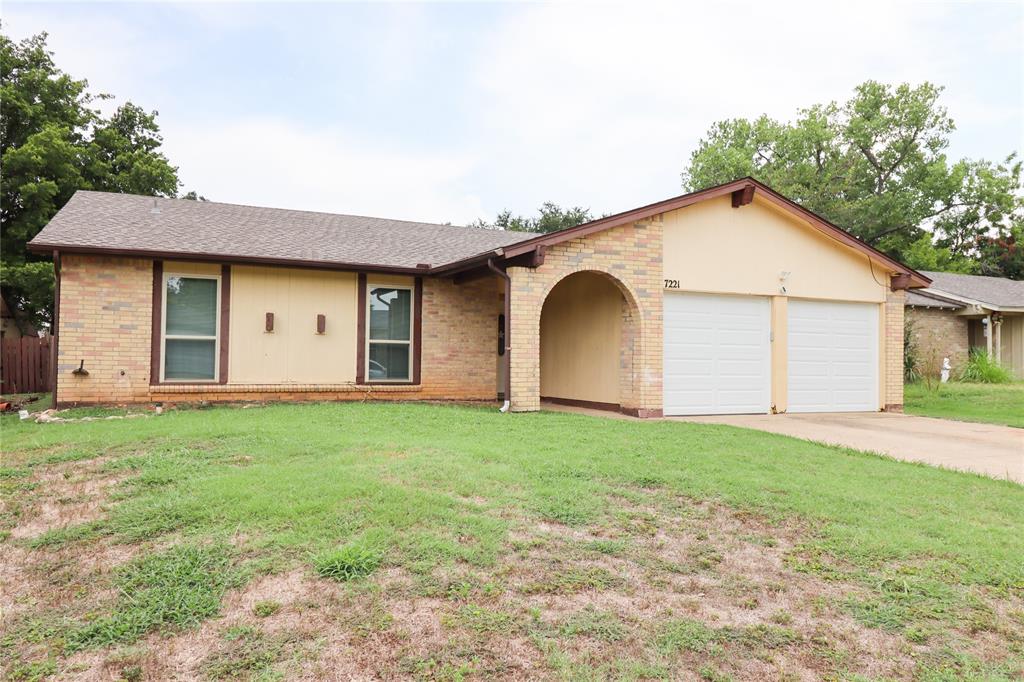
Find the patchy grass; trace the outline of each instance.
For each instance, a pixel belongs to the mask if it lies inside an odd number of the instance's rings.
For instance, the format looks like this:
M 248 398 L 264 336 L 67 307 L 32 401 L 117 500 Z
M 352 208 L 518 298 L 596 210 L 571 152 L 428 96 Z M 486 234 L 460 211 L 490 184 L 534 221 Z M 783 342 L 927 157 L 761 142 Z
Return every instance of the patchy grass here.
M 140 419 L 37 424 L 2 416 L 0 569 L 5 577 L 0 655 L 6 677 L 212 678 L 357 677 L 677 678 L 692 670 L 705 679 L 858 678 L 915 679 L 1012 679 L 1024 669 L 1024 488 L 1009 482 L 929 468 L 758 432 L 701 424 L 612 420 L 558 413 L 499 415 L 494 410 L 419 404 L 323 404 L 181 410 Z
M 340 548 L 323 552 L 313 558 L 313 567 L 320 576 L 338 581 L 347 581 L 368 576 L 379 567 L 382 561 L 382 556 L 376 549 L 358 544 L 351 544 Z
M 119 642 L 132 642 L 151 630 L 191 627 L 218 613 L 222 595 L 232 580 L 229 556 L 224 547 L 193 547 L 183 546 L 143 557 L 121 568 L 114 583 L 119 596 L 110 613 L 71 631 L 66 638 L 66 650 L 70 652 L 89 647 L 103 646 Z
M 933 385 L 930 389 L 926 384 L 919 382 L 905 385 L 904 409 L 906 413 L 947 419 L 998 424 L 1024 428 L 1024 381 L 1005 384 L 979 384 L 954 382 Z

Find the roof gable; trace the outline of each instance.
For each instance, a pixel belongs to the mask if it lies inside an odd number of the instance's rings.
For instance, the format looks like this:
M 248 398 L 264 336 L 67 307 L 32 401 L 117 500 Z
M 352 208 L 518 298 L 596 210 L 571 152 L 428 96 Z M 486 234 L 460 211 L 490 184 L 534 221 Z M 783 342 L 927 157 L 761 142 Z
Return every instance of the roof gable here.
M 747 177 L 732 182 L 672 198 L 606 217 L 557 232 L 546 234 L 502 248 L 504 257 L 515 257 L 541 246 L 549 246 L 623 224 L 641 221 L 650 217 L 723 196 L 732 195 L 733 206 L 741 211 L 743 206 L 750 203 L 755 193 L 765 200 L 803 220 L 822 233 L 839 243 L 864 253 L 877 262 L 886 266 L 892 271 L 906 278 L 908 286 L 921 287 L 928 286 L 930 279 L 906 266 L 817 215 L 752 178 Z

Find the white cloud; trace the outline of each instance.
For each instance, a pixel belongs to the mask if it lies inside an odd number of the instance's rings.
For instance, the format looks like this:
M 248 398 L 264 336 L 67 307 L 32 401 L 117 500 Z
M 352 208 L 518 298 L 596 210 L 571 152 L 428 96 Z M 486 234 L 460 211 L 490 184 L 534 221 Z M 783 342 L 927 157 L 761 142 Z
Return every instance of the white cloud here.
M 489 125 L 489 156 L 504 160 L 503 184 L 511 189 L 509 203 L 527 208 L 547 199 L 589 205 L 598 212 L 620 210 L 679 192 L 679 175 L 689 155 L 712 122 L 725 118 L 767 114 L 784 119 L 793 118 L 798 108 L 824 101 L 848 99 L 855 85 L 870 78 L 890 82 L 931 80 L 944 83 L 961 54 L 949 55 L 934 28 L 944 16 L 943 7 L 929 4 L 925 20 L 921 5 L 842 3 L 817 3 L 812 5 L 707 3 L 645 4 L 625 5 L 534 5 L 495 29 L 489 40 L 491 51 L 479 64 L 478 81 L 486 96 L 481 118 Z
M 944 101 L 958 125 L 953 153 L 995 159 L 1021 147 L 1023 10 L 1000 4 L 884 3 L 749 3 L 522 4 L 500 7 L 405 5 L 351 9 L 348 5 L 309 5 L 293 13 L 286 5 L 161 4 L 150 14 L 134 5 L 130 19 L 120 5 L 94 4 L 95 11 L 66 13 L 57 5 L 5 5 L 4 31 L 20 37 L 46 28 L 60 66 L 76 76 L 88 76 L 95 89 L 130 97 L 148 109 L 160 109 L 167 154 L 180 168 L 185 185 L 218 200 L 461 223 L 509 209 L 529 214 L 544 200 L 588 206 L 596 213 L 620 210 L 680 193 L 679 174 L 700 137 L 716 119 L 766 114 L 789 120 L 801 106 L 849 97 L 855 85 L 869 78 L 889 82 L 930 80 L 948 87 Z M 231 110 L 222 99 L 215 108 L 189 90 L 190 78 L 229 82 L 243 69 L 251 76 L 254 56 L 267 71 L 259 87 L 278 94 L 293 68 L 316 83 L 294 102 L 275 101 L 274 118 L 243 103 Z M 337 100 L 319 99 L 318 92 L 352 92 L 352 70 L 371 75 L 352 99 L 367 110 L 388 106 L 391 122 L 335 123 Z M 447 94 L 443 102 L 393 98 L 409 84 L 434 83 Z M 461 130 L 434 133 L 416 107 L 433 116 L 466 123 Z M 215 60 L 198 66 L 186 59 L 192 41 L 202 41 Z M 241 35 L 242 51 L 219 55 L 213 48 Z M 334 39 L 356 26 L 356 36 L 342 55 Z M 445 23 L 457 12 L 459 24 Z
M 467 223 L 484 214 L 477 196 L 453 191 L 453 187 L 463 182 L 473 168 L 472 158 L 443 154 L 413 154 L 333 128 L 303 129 L 288 121 L 260 118 L 249 118 L 239 121 L 212 123 L 200 129 L 169 124 L 165 129 L 165 152 L 180 168 L 180 176 L 187 189 L 193 189 L 212 200 L 277 207 L 438 222 Z

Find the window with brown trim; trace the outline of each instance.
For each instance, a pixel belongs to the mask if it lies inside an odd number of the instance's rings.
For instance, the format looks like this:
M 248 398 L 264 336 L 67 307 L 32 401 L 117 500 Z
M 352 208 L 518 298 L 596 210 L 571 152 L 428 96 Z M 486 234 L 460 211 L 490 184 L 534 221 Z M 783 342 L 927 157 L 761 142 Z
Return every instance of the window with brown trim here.
M 219 375 L 220 353 L 220 317 L 221 277 L 216 275 L 180 275 L 169 272 L 163 274 L 162 303 L 162 336 L 160 381 L 173 382 L 215 381 Z
M 369 284 L 367 288 L 366 319 L 366 380 L 373 382 L 412 382 L 414 359 L 413 355 L 414 290 L 412 286 Z

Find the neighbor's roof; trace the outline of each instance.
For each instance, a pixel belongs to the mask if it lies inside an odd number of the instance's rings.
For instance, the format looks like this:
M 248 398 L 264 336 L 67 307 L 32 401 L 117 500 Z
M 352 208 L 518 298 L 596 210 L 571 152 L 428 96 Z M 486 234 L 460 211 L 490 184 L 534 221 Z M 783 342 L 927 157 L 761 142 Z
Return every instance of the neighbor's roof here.
M 523 233 L 357 216 L 258 207 L 211 202 L 79 190 L 30 244 L 36 250 L 55 249 L 88 252 L 191 258 L 230 258 L 253 262 L 311 264 L 334 266 L 371 266 L 375 269 L 414 270 L 423 265 L 437 266 L 473 256 L 529 238 Z
M 940 272 L 922 272 L 933 281 L 926 292 L 940 295 L 944 293 L 1001 308 L 1024 308 L 1024 281 L 1017 281 L 1004 278 Z
M 934 308 L 948 310 L 958 310 L 964 308 L 966 304 L 937 296 L 925 289 L 919 289 L 915 290 L 908 290 L 905 299 L 905 305 L 908 306 Z

